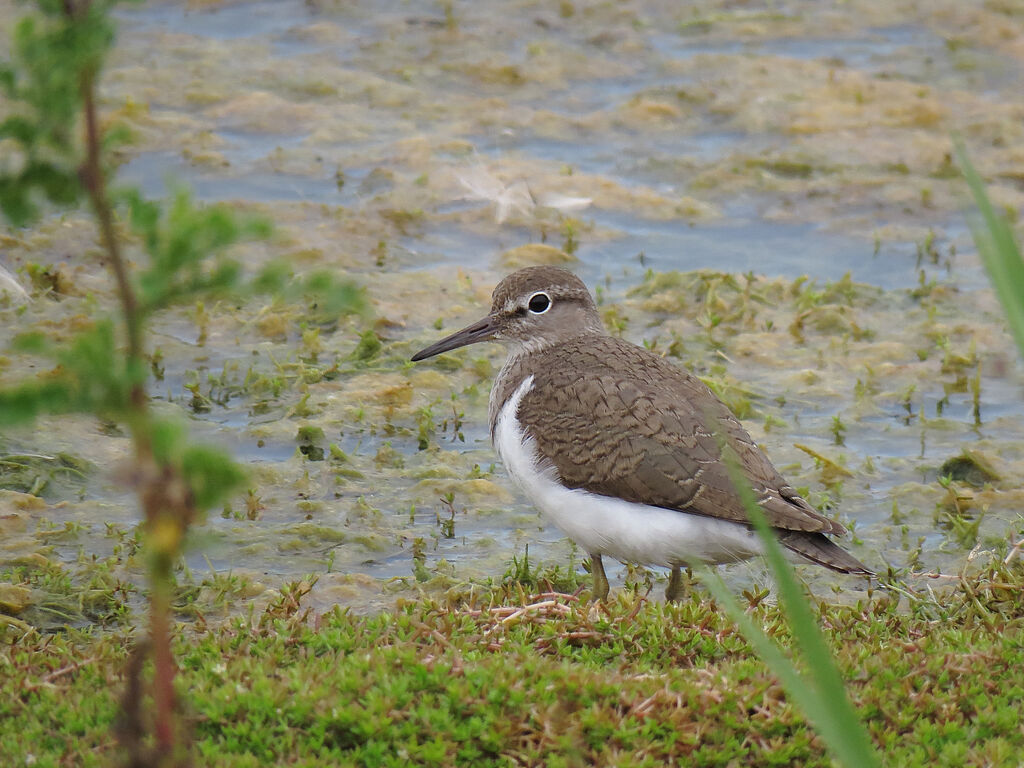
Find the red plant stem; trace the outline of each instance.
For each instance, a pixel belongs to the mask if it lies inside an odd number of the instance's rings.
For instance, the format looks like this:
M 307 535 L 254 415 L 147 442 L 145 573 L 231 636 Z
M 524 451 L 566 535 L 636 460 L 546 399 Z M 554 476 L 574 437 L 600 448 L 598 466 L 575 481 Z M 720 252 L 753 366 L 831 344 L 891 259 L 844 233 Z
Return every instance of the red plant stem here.
M 99 130 L 95 104 L 95 81 L 93 71 L 83 73 L 81 85 L 86 137 L 86 158 L 80 172 L 82 182 L 89 196 L 116 281 L 127 337 L 127 356 L 129 372 L 135 374 L 144 366 L 141 323 L 138 301 L 132 286 L 115 231 L 112 208 L 106 192 L 101 162 Z M 175 752 L 175 701 L 174 688 L 175 666 L 170 644 L 170 593 L 172 553 L 155 551 L 150 559 L 150 637 L 153 653 L 154 670 L 155 736 L 159 755 L 172 759 Z M 152 531 L 160 519 L 173 518 L 163 480 L 154 463 L 148 428 L 148 410 L 146 392 L 142 379 L 134 375 L 130 393 L 129 419 L 141 480 L 139 495 L 148 528 Z
M 83 183 L 89 195 L 100 226 L 104 245 L 110 257 L 110 264 L 116 279 L 125 322 L 128 346 L 127 355 L 131 363 L 142 362 L 141 332 L 138 302 L 130 282 L 115 231 L 111 207 L 107 199 L 101 166 L 99 133 L 94 98 L 94 86 L 92 74 L 87 74 L 83 76 L 82 89 L 86 134 L 86 158 L 81 174 Z M 136 383 L 132 390 L 133 406 L 145 408 L 145 394 L 141 385 Z M 137 402 L 135 396 L 137 390 L 143 397 Z

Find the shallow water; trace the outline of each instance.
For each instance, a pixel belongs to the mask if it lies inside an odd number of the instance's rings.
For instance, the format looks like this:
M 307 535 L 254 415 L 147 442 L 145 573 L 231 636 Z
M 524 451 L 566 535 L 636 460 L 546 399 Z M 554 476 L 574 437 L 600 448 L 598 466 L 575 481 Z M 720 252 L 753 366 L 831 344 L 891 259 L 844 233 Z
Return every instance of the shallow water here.
M 516 551 L 547 564 L 566 564 L 569 545 L 517 495 L 486 441 L 486 394 L 502 353 L 491 346 L 458 353 L 444 366 L 405 364 L 413 350 L 485 312 L 490 288 L 510 269 L 499 254 L 537 240 L 575 250 L 573 268 L 592 286 L 627 338 L 666 350 L 674 337 L 683 346 L 677 362 L 750 396 L 749 427 L 784 473 L 856 530 L 855 553 L 874 567 L 958 570 L 973 547 L 940 525 L 947 493 L 937 481 L 938 467 L 966 447 L 1002 469 L 995 490 L 977 490 L 983 549 L 1022 528 L 1015 495 L 1024 461 L 1022 373 L 975 254 L 964 217 L 965 189 L 948 160 L 950 130 L 961 131 L 1000 204 L 1018 212 L 1024 200 L 1024 105 L 1017 87 L 1024 59 L 1024 20 L 953 1 L 918 12 L 858 1 L 836 8 L 754 12 L 712 2 L 684 10 L 673 3 L 344 3 L 279 0 L 271 2 L 151 3 L 120 10 L 121 40 L 104 80 L 104 110 L 132 127 L 136 142 L 124 150 L 117 180 L 159 197 L 169 181 L 189 186 L 197 198 L 263 212 L 278 225 L 274 241 L 243 253 L 252 264 L 283 254 L 301 271 L 324 267 L 350 273 L 367 287 L 384 349 L 369 365 L 348 359 L 368 321 L 352 318 L 322 329 L 316 363 L 301 345 L 302 308 L 268 304 L 207 307 L 209 337 L 199 344 L 199 315 L 190 307 L 157 319 L 153 344 L 163 352 L 165 376 L 152 387 L 163 408 L 185 414 L 198 438 L 224 446 L 251 467 L 257 519 L 245 519 L 243 496 L 198 529 L 189 567 L 242 573 L 268 587 L 310 572 L 322 576 L 314 599 L 371 609 L 414 587 L 412 545 L 422 538 L 431 588 L 500 576 Z M 107 557 L 113 546 L 104 523 L 132 527 L 138 515 L 115 475 L 128 443 L 85 420 L 67 419 L 0 439 L 3 453 L 66 451 L 95 463 L 85 484 L 51 485 L 12 558 L 33 550 L 71 562 L 83 551 Z M 54 263 L 102 302 L 112 288 L 81 251 L 89 227 L 72 215 L 15 238 L 5 264 Z M 658 273 L 705 270 L 753 276 L 772 299 L 730 321 L 739 295 L 715 282 L 724 300 L 693 287 L 653 288 Z M 515 209 L 499 222 L 494 202 L 466 198 L 469 181 L 483 178 L 504 189 L 525 182 L 535 202 L 557 195 L 593 201 L 583 210 Z M 22 316 L 4 308 L 4 339 L 36 322 L 64 328 L 93 308 L 79 295 L 36 300 Z M 296 431 L 305 424 L 318 424 L 348 462 L 309 461 L 297 450 Z M 852 474 L 832 489 L 797 443 L 844 463 Z M 54 546 L 30 532 L 68 520 L 82 527 Z M 807 570 L 817 589 L 841 584 L 854 596 L 861 585 Z M 196 412 L 184 384 L 195 381 L 215 402 Z M 302 372 L 334 363 L 341 375 L 309 383 Z M 250 380 L 261 375 L 285 382 L 276 395 L 257 390 Z M 417 450 L 426 407 L 433 411 L 428 450 Z M 464 441 L 439 428 L 455 407 Z M 976 425 L 970 380 L 980 369 L 980 422 Z M 454 493 L 454 537 L 442 522 L 451 513 L 438 497 Z M 739 566 L 729 578 L 758 580 L 757 566 Z M 4 381 L 25 370 L 14 357 Z M 708 331 L 712 313 L 728 319 Z

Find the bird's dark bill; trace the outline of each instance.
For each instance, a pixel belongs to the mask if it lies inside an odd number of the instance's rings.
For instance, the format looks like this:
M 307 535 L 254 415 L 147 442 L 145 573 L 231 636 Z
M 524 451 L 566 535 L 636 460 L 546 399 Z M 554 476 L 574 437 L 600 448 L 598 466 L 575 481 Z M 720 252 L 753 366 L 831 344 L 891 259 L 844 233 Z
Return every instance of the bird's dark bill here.
M 492 338 L 497 328 L 495 321 L 488 316 L 417 352 L 411 359 L 414 362 L 426 359 L 451 350 L 478 342 L 488 340 Z

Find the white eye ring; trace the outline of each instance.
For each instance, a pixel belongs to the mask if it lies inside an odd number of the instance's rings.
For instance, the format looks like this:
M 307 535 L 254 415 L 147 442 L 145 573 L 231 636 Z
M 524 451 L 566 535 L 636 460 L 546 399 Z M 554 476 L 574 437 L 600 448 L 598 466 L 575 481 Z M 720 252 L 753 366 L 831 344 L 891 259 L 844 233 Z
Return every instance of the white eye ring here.
M 527 303 L 527 308 L 532 314 L 539 315 L 546 313 L 552 305 L 552 301 L 549 295 L 541 290 L 531 295 Z

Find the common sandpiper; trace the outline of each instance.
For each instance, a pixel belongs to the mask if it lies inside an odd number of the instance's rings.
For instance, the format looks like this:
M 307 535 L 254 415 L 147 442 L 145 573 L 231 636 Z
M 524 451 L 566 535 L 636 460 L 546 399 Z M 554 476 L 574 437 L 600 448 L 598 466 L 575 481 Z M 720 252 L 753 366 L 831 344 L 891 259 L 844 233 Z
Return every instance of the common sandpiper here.
M 606 555 L 622 562 L 670 568 L 666 599 L 676 600 L 684 594 L 681 567 L 698 562 L 714 564 L 745 559 L 761 553 L 761 546 L 723 456 L 722 441 L 732 446 L 738 464 L 780 543 L 803 559 L 842 573 L 871 575 L 871 571 L 827 536 L 846 534 L 844 526 L 821 515 L 789 485 L 729 409 L 700 379 L 648 350 L 607 334 L 591 295 L 580 278 L 561 268 L 538 266 L 518 270 L 496 285 L 489 315 L 413 355 L 413 362 L 477 342 L 496 341 L 509 346 L 509 356 L 494 382 L 489 401 L 490 437 L 510 476 L 542 513 L 590 556 L 594 598 L 605 600 L 610 589 L 601 558 Z

